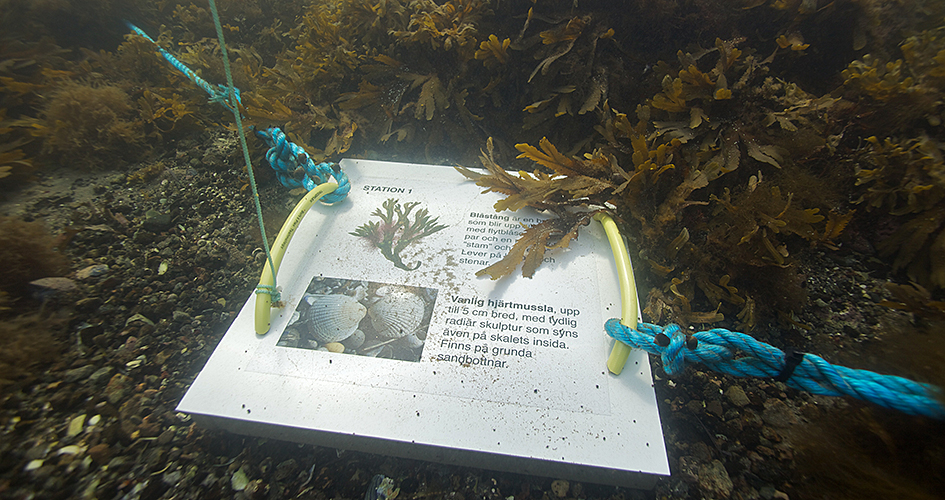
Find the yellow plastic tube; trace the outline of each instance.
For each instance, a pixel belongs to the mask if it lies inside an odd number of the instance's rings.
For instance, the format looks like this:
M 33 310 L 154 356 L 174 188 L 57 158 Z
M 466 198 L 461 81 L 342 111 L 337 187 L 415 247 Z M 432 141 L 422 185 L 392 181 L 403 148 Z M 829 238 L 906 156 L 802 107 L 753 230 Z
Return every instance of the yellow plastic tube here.
M 298 203 L 284 223 L 275 240 L 270 251 L 272 265 L 277 273 L 287 247 L 304 216 L 314 203 L 324 196 L 334 191 L 339 186 L 333 182 L 326 182 L 309 191 Z M 264 335 L 269 331 L 271 324 L 272 295 L 264 291 L 273 288 L 274 280 L 272 269 L 268 262 L 264 265 L 256 295 L 256 301 L 254 319 L 255 332 L 259 335 Z
M 601 212 L 594 216 L 595 220 L 600 221 L 608 238 L 613 253 L 617 271 L 621 295 L 621 324 L 636 329 L 638 314 L 638 300 L 631 262 L 624 241 L 614 220 L 607 213 Z M 624 343 L 616 341 L 607 362 L 608 371 L 618 376 L 622 371 L 632 348 Z

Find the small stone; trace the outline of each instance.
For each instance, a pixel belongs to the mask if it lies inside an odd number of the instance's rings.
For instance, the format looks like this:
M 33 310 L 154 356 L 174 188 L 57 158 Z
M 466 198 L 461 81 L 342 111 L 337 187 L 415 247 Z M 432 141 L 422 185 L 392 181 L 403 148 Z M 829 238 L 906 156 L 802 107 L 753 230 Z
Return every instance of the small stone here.
M 695 415 L 701 415 L 704 411 L 705 407 L 702 401 L 693 399 L 695 400 L 691 400 L 685 405 L 687 410 L 691 413 Z
M 566 497 L 570 488 L 569 482 L 565 480 L 556 480 L 552 482 L 551 487 L 552 490 L 558 498 L 562 498 Z
M 733 385 L 725 392 L 725 396 L 729 401 L 732 404 L 739 407 L 743 407 L 751 403 L 749 399 L 742 388 L 738 385 Z
M 102 299 L 95 297 L 89 297 L 78 300 L 75 305 L 76 310 L 80 312 L 89 313 L 94 311 L 98 309 L 102 304 Z
M 40 459 L 35 459 L 37 460 L 32 460 L 24 467 L 24 471 L 33 471 L 38 469 L 43 466 L 44 461 Z
M 160 434 L 161 428 L 159 424 L 154 422 L 143 422 L 136 427 L 140 437 L 155 437 Z
M 707 413 L 718 416 L 721 416 L 723 412 L 721 402 L 717 400 L 713 400 L 706 403 L 706 409 Z
M 715 493 L 722 498 L 729 498 L 733 487 L 733 484 L 722 462 L 716 459 L 706 465 L 701 467 L 699 471 L 699 485 L 703 492 Z M 710 497 L 715 495 L 709 495 Z
M 175 471 L 167 472 L 162 476 L 162 480 L 165 484 L 173 486 L 179 483 L 183 474 L 179 469 Z
M 110 375 L 114 370 L 114 368 L 110 366 L 106 366 L 101 368 L 100 368 L 90 375 L 88 379 L 92 384 L 96 384 L 102 380 Z
M 73 280 L 62 277 L 49 277 L 31 281 L 28 285 L 29 291 L 34 298 L 42 301 L 59 298 L 75 290 L 77 286 Z
M 157 440 L 158 444 L 162 445 L 162 446 L 167 444 L 171 442 L 176 434 L 174 429 L 170 428 L 165 430 L 159 435 Z
M 107 462 L 112 457 L 112 451 L 108 444 L 100 443 L 88 449 L 88 455 L 97 466 Z
M 132 379 L 129 377 L 119 373 L 116 373 L 110 380 L 105 389 L 105 395 L 110 404 L 116 405 L 120 402 L 131 392 L 132 386 Z
M 679 459 L 677 472 L 683 480 L 690 483 L 696 483 L 698 480 L 698 476 L 700 461 L 692 456 L 684 456 Z
M 143 315 L 139 313 L 128 318 L 125 323 L 126 327 L 131 324 L 135 322 L 141 322 L 148 325 L 154 326 L 154 322 Z
M 179 310 L 175 310 L 172 314 L 173 321 L 178 322 L 191 322 L 193 318 L 188 313 Z
M 231 486 L 234 491 L 242 491 L 246 488 L 250 481 L 245 471 L 246 467 L 245 465 L 235 472 L 231 478 Z
M 172 218 L 170 214 L 162 213 L 156 213 L 152 211 L 148 213 L 146 218 L 142 222 L 141 227 L 144 229 L 155 233 L 159 233 L 167 230 L 172 224 Z
M 79 333 L 79 337 L 83 345 L 88 346 L 92 346 L 94 342 L 94 338 L 104 332 L 104 327 L 101 323 L 97 324 L 91 324 L 83 322 L 77 328 Z M 90 310 L 85 312 L 91 312 Z
M 101 420 L 101 415 L 95 415 L 89 419 L 87 423 L 88 427 L 93 427 L 97 425 Z
M 93 277 L 97 277 L 102 275 L 108 272 L 110 266 L 103 264 L 95 264 L 82 269 L 76 272 L 76 278 L 81 281 L 86 280 Z
M 58 455 L 75 455 L 81 452 L 83 450 L 79 446 L 75 445 L 71 445 L 60 448 L 57 452 Z
M 81 432 L 84 427 L 86 417 L 85 413 L 72 419 L 68 425 L 67 434 L 68 437 L 72 437 L 77 435 Z
M 790 407 L 782 400 L 776 398 L 770 398 L 764 403 L 765 408 L 762 414 L 762 418 L 766 424 L 776 427 L 784 428 L 796 423 L 797 419 Z
M 95 366 L 89 364 L 73 369 L 67 370 L 63 375 L 63 380 L 68 383 L 72 383 L 82 379 L 88 378 L 95 370 Z
M 146 362 L 146 356 L 142 354 L 137 357 L 137 358 L 126 363 L 126 368 L 131 369 L 137 368 Z
M 298 465 L 295 459 L 288 459 L 278 464 L 275 471 L 273 476 L 276 481 L 282 481 L 288 478 L 294 474 L 298 469 Z
M 29 460 L 36 460 L 44 458 L 49 448 L 44 444 L 40 444 L 32 447 L 25 453 L 25 458 Z

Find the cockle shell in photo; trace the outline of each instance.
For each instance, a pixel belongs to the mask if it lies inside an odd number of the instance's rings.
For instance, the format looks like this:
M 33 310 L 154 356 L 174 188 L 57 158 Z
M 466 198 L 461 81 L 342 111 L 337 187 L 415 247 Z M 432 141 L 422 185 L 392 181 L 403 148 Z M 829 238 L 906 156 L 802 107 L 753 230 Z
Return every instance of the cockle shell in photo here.
M 314 338 L 321 343 L 339 342 L 349 337 L 357 330 L 359 322 L 363 319 L 367 312 L 366 307 L 352 297 L 344 295 L 323 295 L 311 294 L 305 296 L 305 300 L 310 304 L 308 315 L 311 325 Z
M 417 330 L 423 320 L 425 309 L 425 303 L 422 298 L 406 288 L 390 287 L 381 298 L 372 304 L 368 312 L 374 328 L 378 335 L 389 338 L 397 338 L 412 334 Z

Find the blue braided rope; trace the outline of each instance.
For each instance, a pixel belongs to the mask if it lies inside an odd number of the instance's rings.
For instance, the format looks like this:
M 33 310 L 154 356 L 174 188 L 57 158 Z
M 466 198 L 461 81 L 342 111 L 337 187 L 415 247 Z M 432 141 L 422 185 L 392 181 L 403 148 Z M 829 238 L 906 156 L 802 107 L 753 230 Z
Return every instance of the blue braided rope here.
M 152 43 L 167 61 L 197 85 L 206 91 L 210 96 L 210 101 L 224 106 L 232 112 L 236 112 L 229 103 L 228 98 L 229 90 L 227 86 L 221 85 L 213 85 L 203 79 L 174 56 L 162 48 L 142 30 L 130 22 L 126 21 L 126 25 L 134 32 Z M 239 90 L 233 87 L 238 103 L 240 100 L 240 94 Z
M 698 332 L 691 335 L 698 342 L 694 349 L 687 348 L 687 335 L 675 324 L 664 327 L 640 322 L 635 329 L 622 325 L 618 319 L 609 319 L 605 325 L 606 332 L 613 338 L 628 345 L 661 357 L 664 369 L 670 376 L 682 373 L 687 363 L 702 363 L 712 370 L 743 377 L 777 377 L 784 372 L 788 356 L 779 349 L 741 333 L 719 328 Z M 803 354 L 800 362 L 786 380 L 788 386 L 820 395 L 837 396 L 850 396 L 909 414 L 945 419 L 945 406 L 936 398 L 942 394 L 942 389 L 934 385 L 915 382 L 901 377 L 874 373 L 869 371 L 836 366 L 813 354 Z M 668 346 L 662 347 L 656 337 L 661 334 L 669 338 Z
M 333 192 L 324 196 L 321 201 L 326 204 L 332 204 L 343 200 L 350 190 L 351 186 L 347 176 L 338 168 L 337 164 L 326 162 L 315 164 L 304 149 L 288 140 L 285 134 L 276 126 L 263 131 L 256 131 L 257 135 L 265 141 L 270 148 L 265 155 L 281 183 L 288 188 L 294 188 L 303 187 L 310 191 L 318 185 L 328 181 L 333 175 L 339 187 Z

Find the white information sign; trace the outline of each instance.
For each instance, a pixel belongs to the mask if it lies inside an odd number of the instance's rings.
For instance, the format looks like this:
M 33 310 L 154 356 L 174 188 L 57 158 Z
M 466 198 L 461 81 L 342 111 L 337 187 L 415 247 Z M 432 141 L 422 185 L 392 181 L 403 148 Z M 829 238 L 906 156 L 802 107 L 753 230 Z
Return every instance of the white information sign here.
M 286 307 L 273 310 L 271 331 L 262 337 L 254 333 L 254 296 L 246 304 L 177 408 L 203 423 L 242 433 L 433 461 L 624 486 L 648 487 L 669 471 L 649 365 L 644 352 L 633 351 L 621 376 L 608 374 L 605 363 L 613 342 L 602 329 L 607 318 L 620 316 L 619 291 L 611 250 L 600 224 L 587 225 L 567 250 L 549 251 L 532 279 L 517 274 L 494 281 L 475 272 L 501 259 L 526 227 L 546 217 L 532 210 L 496 213 L 492 206 L 501 196 L 483 190 L 449 167 L 344 159 L 341 165 L 353 185 L 347 200 L 333 206 L 316 205 L 306 215 L 287 250 L 278 277 Z

